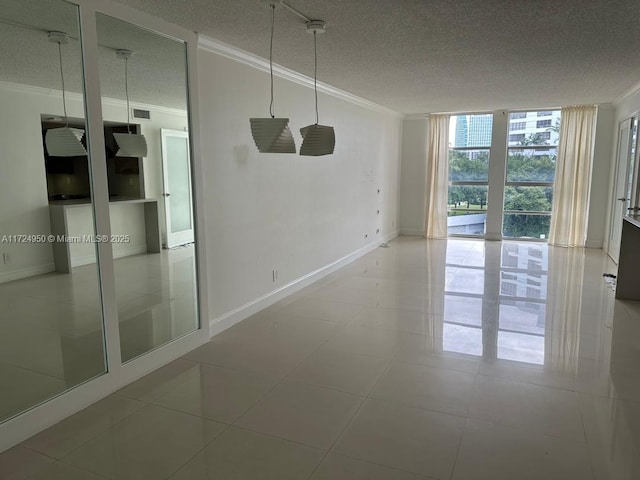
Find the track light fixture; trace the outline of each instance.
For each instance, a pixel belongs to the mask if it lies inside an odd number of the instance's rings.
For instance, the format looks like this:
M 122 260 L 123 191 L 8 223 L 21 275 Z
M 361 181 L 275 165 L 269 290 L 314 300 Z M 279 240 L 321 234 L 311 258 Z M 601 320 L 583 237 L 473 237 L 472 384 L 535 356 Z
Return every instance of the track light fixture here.
M 273 61 L 273 43 L 276 3 L 270 3 L 271 13 L 271 24 L 270 47 L 269 59 L 270 69 L 270 118 L 250 118 L 250 123 L 252 135 L 259 152 L 264 153 L 296 153 L 296 149 L 292 134 L 288 126 L 289 118 L 276 118 L 274 114 Z
M 127 109 L 127 133 L 114 133 L 113 136 L 119 148 L 115 155 L 118 157 L 147 157 L 147 143 L 144 135 L 132 133 L 130 121 L 130 108 L 128 86 L 128 63 L 134 52 L 126 49 L 117 49 L 116 56 L 124 60 L 125 70 L 125 90 Z
M 74 128 L 70 128 L 67 115 L 66 104 L 66 97 L 64 75 L 62 52 L 62 45 L 66 45 L 69 41 L 69 37 L 67 33 L 58 31 L 51 31 L 47 34 L 50 42 L 57 43 L 58 47 L 59 60 L 64 118 L 66 125 L 63 127 L 48 129 L 45 135 L 45 144 L 49 155 L 55 157 L 63 157 L 84 156 L 88 154 L 81 142 L 85 132 L 83 129 Z

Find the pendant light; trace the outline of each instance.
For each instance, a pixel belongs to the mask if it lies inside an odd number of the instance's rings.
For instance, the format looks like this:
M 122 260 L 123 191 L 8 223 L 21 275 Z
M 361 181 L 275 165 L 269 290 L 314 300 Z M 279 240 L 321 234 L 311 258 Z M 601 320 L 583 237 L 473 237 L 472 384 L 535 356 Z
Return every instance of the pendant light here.
M 48 129 L 45 135 L 45 143 L 49 156 L 58 157 L 65 157 L 84 156 L 88 154 L 81 142 L 85 132 L 83 129 L 71 128 L 70 129 L 67 114 L 63 63 L 62 58 L 62 45 L 66 45 L 69 41 L 69 37 L 67 33 L 58 31 L 50 31 L 48 34 L 49 41 L 58 44 L 59 62 L 61 79 L 62 95 L 64 118 L 66 125 L 64 127 Z
M 145 137 L 140 134 L 131 133 L 129 96 L 128 89 L 128 63 L 134 52 L 124 49 L 117 49 L 116 56 L 124 60 L 125 70 L 125 90 L 127 109 L 127 133 L 113 133 L 114 138 L 119 148 L 115 155 L 118 157 L 147 157 L 147 143 Z
M 288 126 L 289 118 L 276 118 L 273 112 L 274 97 L 273 78 L 273 65 L 272 61 L 274 28 L 275 18 L 275 2 L 269 5 L 272 10 L 271 21 L 270 54 L 269 52 L 270 76 L 271 85 L 270 92 L 270 118 L 250 118 L 250 124 L 253 139 L 260 153 L 296 153 L 296 148 L 292 134 Z
M 335 135 L 334 128 L 330 126 L 319 125 L 318 121 L 318 103 L 317 80 L 317 33 L 325 33 L 325 22 L 321 20 L 311 20 L 306 22 L 306 26 L 307 32 L 313 34 L 314 44 L 314 78 L 315 110 L 316 120 L 315 124 L 309 125 L 300 129 L 303 140 L 300 150 L 300 155 L 309 156 L 320 156 L 333 154 L 335 146 Z

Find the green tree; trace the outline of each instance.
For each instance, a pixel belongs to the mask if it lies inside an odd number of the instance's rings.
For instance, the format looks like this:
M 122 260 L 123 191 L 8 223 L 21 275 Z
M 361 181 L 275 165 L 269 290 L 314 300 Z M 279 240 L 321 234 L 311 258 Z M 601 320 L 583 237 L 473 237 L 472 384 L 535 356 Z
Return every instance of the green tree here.
M 537 212 L 550 212 L 552 191 L 551 187 L 506 187 L 505 192 L 505 210 Z M 511 213 L 505 213 L 503 229 L 504 235 L 510 237 L 528 237 L 539 238 L 543 234 L 548 234 L 550 223 L 550 217 L 546 215 L 538 215 Z

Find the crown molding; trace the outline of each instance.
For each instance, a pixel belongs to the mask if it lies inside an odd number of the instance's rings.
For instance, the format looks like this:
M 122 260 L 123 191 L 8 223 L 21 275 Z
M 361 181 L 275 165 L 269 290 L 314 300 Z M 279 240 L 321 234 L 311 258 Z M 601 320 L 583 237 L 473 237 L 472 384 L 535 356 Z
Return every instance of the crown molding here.
M 625 100 L 629 97 L 640 91 L 640 82 L 639 82 L 634 85 L 628 90 L 618 97 L 611 103 L 616 107 Z
M 407 114 L 404 116 L 404 120 L 425 120 L 429 118 L 430 114 Z
M 269 61 L 261 57 L 215 39 L 199 34 L 198 37 L 198 48 L 208 52 L 220 55 L 265 72 L 270 72 Z M 318 91 L 324 93 L 367 109 L 396 116 L 400 118 L 404 118 L 403 114 L 322 82 L 317 82 L 317 87 Z M 309 88 L 314 88 L 314 79 L 290 69 L 274 63 L 273 66 L 273 72 L 275 76 Z

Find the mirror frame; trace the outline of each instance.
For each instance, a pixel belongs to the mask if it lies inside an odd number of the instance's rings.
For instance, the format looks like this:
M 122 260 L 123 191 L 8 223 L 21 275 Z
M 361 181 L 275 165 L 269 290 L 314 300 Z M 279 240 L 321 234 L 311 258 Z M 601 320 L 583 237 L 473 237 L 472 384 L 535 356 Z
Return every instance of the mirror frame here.
M 97 251 L 102 302 L 107 372 L 0 424 L 0 452 L 11 447 L 177 358 L 209 340 L 210 314 L 209 316 L 204 204 L 204 187 L 199 122 L 200 114 L 197 100 L 197 60 L 198 38 L 197 34 L 126 6 L 107 0 L 63 0 L 78 6 L 84 80 L 85 113 L 88 145 L 92 156 L 91 180 L 93 185 L 93 204 L 96 235 L 110 235 L 109 199 L 102 112 L 102 102 L 98 64 L 98 44 L 96 14 L 100 13 L 163 36 L 183 42 L 186 47 L 186 67 L 188 118 L 191 158 L 197 282 L 199 323 L 197 330 L 169 342 L 125 363 L 121 362 L 119 330 L 112 246 L 108 243 L 97 243 Z

